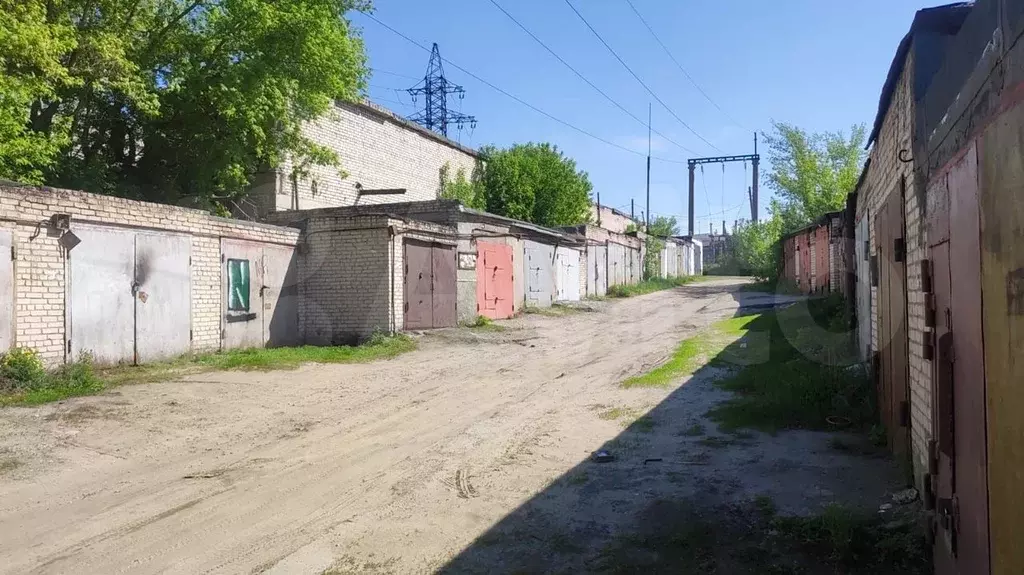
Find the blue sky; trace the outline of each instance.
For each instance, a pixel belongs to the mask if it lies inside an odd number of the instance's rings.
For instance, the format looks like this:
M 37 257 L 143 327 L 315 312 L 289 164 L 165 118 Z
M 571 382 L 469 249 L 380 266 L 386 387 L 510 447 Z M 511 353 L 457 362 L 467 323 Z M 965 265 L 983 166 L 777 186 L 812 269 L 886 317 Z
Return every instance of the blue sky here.
M 649 101 L 653 104 L 653 128 L 693 153 L 655 135 L 652 155 L 679 162 L 691 157 L 752 153 L 753 132 L 769 130 L 772 120 L 795 124 L 809 131 L 846 131 L 853 123 L 872 123 L 883 80 L 897 45 L 911 23 L 915 10 L 931 5 L 909 0 L 632 0 L 635 6 L 687 72 L 725 113 L 708 101 L 670 60 L 624 0 L 573 0 L 577 9 L 667 106 L 696 132 L 722 151 L 712 148 L 674 118 L 624 68 L 562 0 L 495 0 L 567 62 L 636 116 L 646 118 Z M 637 216 L 644 207 L 647 130 L 572 73 L 487 0 L 376 1 L 374 17 L 428 47 L 437 41 L 443 57 L 556 117 L 611 142 L 641 153 L 636 155 L 583 135 L 522 105 L 448 65 L 445 70 L 448 80 L 465 86 L 466 97 L 449 105 L 479 119 L 475 130 L 449 133 L 470 146 L 538 141 L 555 143 L 587 172 L 602 203 L 628 211 L 631 198 L 635 200 Z M 359 13 L 351 18 L 362 31 L 373 73 L 369 89 L 370 98 L 406 116 L 416 109 L 404 90 L 425 73 L 429 54 Z M 706 232 L 711 221 L 719 232 L 722 222 L 750 216 L 745 196 L 751 169 L 740 164 L 708 165 L 696 175 L 695 209 L 698 232 Z M 651 212 L 655 215 L 675 215 L 686 233 L 686 164 L 652 161 Z M 771 191 L 762 184 L 762 214 Z M 767 157 L 762 158 L 762 172 L 767 171 Z

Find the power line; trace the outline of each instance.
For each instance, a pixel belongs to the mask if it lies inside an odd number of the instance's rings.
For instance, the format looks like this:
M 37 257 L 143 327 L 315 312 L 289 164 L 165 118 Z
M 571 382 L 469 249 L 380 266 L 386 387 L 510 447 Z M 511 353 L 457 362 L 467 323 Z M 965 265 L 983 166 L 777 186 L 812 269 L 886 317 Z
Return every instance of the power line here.
M 647 91 L 650 95 L 664 107 L 672 116 L 697 137 L 713 149 L 725 153 L 697 132 L 681 118 L 663 101 L 656 94 L 625 62 L 603 38 L 590 24 L 578 10 L 573 6 L 569 0 L 564 0 L 565 2 L 576 15 L 612 54 Z
M 732 122 L 737 126 L 743 129 L 747 129 L 716 103 L 690 75 L 677 60 L 672 53 L 636 8 L 631 0 L 626 0 L 627 3 L 638 18 L 677 67 L 696 89 L 717 109 Z
M 422 80 L 422 78 L 410 76 L 405 74 L 398 73 L 377 68 L 368 68 L 369 71 L 373 72 L 377 72 L 397 77 L 415 80 Z
M 611 103 L 623 112 L 645 127 L 649 127 L 649 124 L 631 112 L 622 105 L 607 94 L 565 60 L 527 28 L 512 15 L 494 0 L 489 1 L 522 30 L 577 76 Z M 694 151 L 669 138 L 656 130 L 651 129 L 662 138 L 683 150 L 691 154 L 697 154 Z
M 544 116 L 551 120 L 600 142 L 641 157 L 646 157 L 645 153 L 617 144 L 594 134 L 586 130 L 554 116 L 514 95 L 464 68 L 446 58 L 442 57 L 444 62 L 494 90 Z M 432 50 L 428 48 L 368 13 L 363 13 L 364 16 L 372 20 L 381 26 L 428 53 Z M 664 162 L 680 164 L 686 163 L 685 161 L 662 158 L 653 158 Z

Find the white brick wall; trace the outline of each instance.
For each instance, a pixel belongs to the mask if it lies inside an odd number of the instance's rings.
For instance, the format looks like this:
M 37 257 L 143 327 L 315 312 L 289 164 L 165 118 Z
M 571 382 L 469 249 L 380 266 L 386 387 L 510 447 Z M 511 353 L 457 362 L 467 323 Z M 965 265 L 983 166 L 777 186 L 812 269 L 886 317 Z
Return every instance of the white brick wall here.
M 871 151 L 871 164 L 866 180 L 859 191 L 857 211 L 858 217 L 869 216 L 870 255 L 877 255 L 875 217 L 891 193 L 900 194 L 900 180 L 905 177 L 906 259 L 909 368 L 912 452 L 917 480 L 927 469 L 927 443 L 932 435 L 932 418 L 931 363 L 922 357 L 922 346 L 924 335 L 924 295 L 921 291 L 920 262 L 927 254 L 922 241 L 914 168 L 914 163 L 899 161 L 900 150 L 913 154 L 914 105 L 912 89 L 913 73 L 913 51 L 908 56 L 878 137 Z M 871 287 L 871 350 L 879 350 L 878 307 L 878 288 Z
M 220 238 L 224 237 L 293 246 L 297 243 L 299 231 L 294 229 L 215 217 L 203 211 L 60 189 L 13 186 L 0 186 L 0 225 L 13 230 L 15 254 L 15 346 L 33 347 L 49 365 L 61 363 L 65 356 L 65 300 L 67 253 L 58 243 L 58 234 L 44 223 L 55 213 L 71 214 L 73 231 L 77 223 L 103 224 L 125 228 L 166 230 L 190 234 L 192 238 L 192 347 L 194 351 L 218 349 L 220 345 L 221 311 L 221 293 Z
M 376 104 L 339 103 L 325 116 L 303 127 L 304 135 L 319 144 L 328 146 L 338 154 L 341 168 L 316 166 L 308 168 L 308 176 L 293 182 L 291 176 L 293 165 L 288 160 L 278 168 L 275 175 L 267 175 L 254 186 L 251 200 L 265 211 L 305 209 L 428 200 L 437 199 L 440 191 L 440 171 L 447 163 L 452 179 L 461 168 L 469 179 L 477 163 L 475 151 L 415 126 Z M 358 195 L 357 183 L 364 189 L 384 189 L 405 188 L 407 193 L 399 195 Z

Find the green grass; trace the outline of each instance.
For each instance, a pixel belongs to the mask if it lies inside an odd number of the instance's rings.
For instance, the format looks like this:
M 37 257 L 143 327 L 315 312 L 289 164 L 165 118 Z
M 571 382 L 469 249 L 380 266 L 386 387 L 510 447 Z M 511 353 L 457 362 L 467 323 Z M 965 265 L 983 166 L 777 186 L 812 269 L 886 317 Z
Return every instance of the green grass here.
M 32 406 L 77 396 L 92 395 L 119 385 L 162 381 L 187 374 L 218 370 L 261 370 L 294 369 L 305 363 L 360 363 L 392 358 L 417 348 L 415 341 L 404 335 L 390 336 L 375 336 L 361 346 L 316 347 L 312 346 L 235 350 L 177 358 L 171 361 L 137 366 L 123 366 L 96 368 L 87 361 L 76 362 L 47 373 L 46 377 L 27 388 L 0 394 L 0 406 L 20 405 Z
M 843 331 L 843 304 L 831 299 L 821 299 L 775 312 L 756 315 L 744 325 L 748 333 L 741 341 L 746 346 L 731 345 L 715 360 L 741 367 L 738 372 L 718 382 L 721 387 L 738 394 L 711 410 L 708 415 L 725 430 L 751 428 L 773 433 L 783 429 L 829 430 L 828 416 L 846 417 L 851 421 L 851 429 L 868 429 L 876 420 L 873 389 L 862 370 L 848 369 L 855 356 L 850 334 Z
M 642 281 L 636 284 L 622 284 L 609 287 L 607 291 L 607 297 L 614 298 L 626 298 L 665 290 L 695 282 L 700 280 L 701 276 L 681 276 L 683 277 L 663 278 L 653 278 Z
M 688 428 L 687 428 L 680 433 L 682 436 L 693 437 L 701 436 L 705 434 L 705 429 L 703 425 L 699 423 L 695 423 Z
M 682 377 L 692 374 L 700 367 L 723 352 L 732 341 L 746 333 L 748 324 L 755 320 L 755 316 L 745 316 L 725 320 L 716 324 L 712 328 L 681 342 L 667 361 L 646 373 L 628 378 L 620 384 L 625 388 L 644 387 L 667 387 Z
M 501 325 L 497 324 L 491 319 L 484 316 L 478 315 L 472 322 L 468 322 L 462 325 L 469 328 L 481 331 L 491 331 L 496 332 L 505 331 L 507 328 Z
M 524 314 L 538 315 L 550 317 L 560 317 L 580 313 L 586 310 L 576 307 L 557 303 L 545 308 L 533 306 L 524 306 L 523 311 Z

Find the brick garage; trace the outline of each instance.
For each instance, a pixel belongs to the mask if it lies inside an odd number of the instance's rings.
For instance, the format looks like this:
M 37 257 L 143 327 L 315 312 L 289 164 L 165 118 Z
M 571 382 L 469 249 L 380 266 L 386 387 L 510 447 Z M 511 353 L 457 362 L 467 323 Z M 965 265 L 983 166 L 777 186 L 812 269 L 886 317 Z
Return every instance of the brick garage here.
M 376 332 L 393 333 L 406 329 L 406 248 L 414 243 L 454 248 L 456 243 L 454 227 L 405 219 L 384 213 L 357 214 L 343 208 L 282 212 L 273 215 L 273 221 L 301 229 L 303 238 L 299 253 L 299 329 L 305 342 L 317 345 L 356 344 Z M 455 294 L 454 277 L 451 286 L 437 286 Z
M 10 319 L 10 345 L 35 348 L 48 365 L 60 364 L 69 356 L 69 334 L 66 305 L 68 295 L 68 273 L 75 250 L 68 251 L 59 244 L 60 232 L 49 224 L 54 213 L 71 215 L 70 228 L 72 232 L 80 225 L 125 232 L 175 233 L 186 235 L 190 255 L 190 334 L 189 349 L 196 352 L 221 349 L 223 322 L 221 242 L 225 238 L 294 250 L 300 231 L 271 225 L 219 218 L 197 210 L 135 201 L 68 190 L 7 185 L 0 187 L 0 228 L 10 231 L 13 242 L 13 313 Z
M 250 196 L 250 203 L 241 207 L 251 215 L 261 215 L 272 211 L 321 208 L 431 200 L 439 198 L 441 169 L 447 166 L 450 177 L 455 178 L 460 169 L 469 179 L 479 163 L 478 152 L 404 119 L 383 107 L 370 102 L 361 103 L 339 102 L 323 117 L 303 126 L 303 134 L 315 143 L 326 146 L 338 154 L 340 167 L 310 166 L 303 177 L 292 181 L 293 164 L 287 160 L 276 170 L 259 176 Z M 380 189 L 405 190 L 399 195 L 380 195 L 366 192 Z

